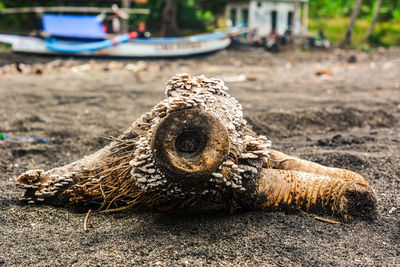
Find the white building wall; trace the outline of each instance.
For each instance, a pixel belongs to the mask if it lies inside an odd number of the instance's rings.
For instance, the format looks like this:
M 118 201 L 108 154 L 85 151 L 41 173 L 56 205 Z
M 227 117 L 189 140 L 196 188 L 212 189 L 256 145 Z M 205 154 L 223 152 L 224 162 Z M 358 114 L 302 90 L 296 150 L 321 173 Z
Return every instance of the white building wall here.
M 288 15 L 289 11 L 294 12 L 294 2 L 281 2 L 259 1 L 251 0 L 249 4 L 249 29 L 257 29 L 257 36 L 268 36 L 272 29 L 272 21 L 271 14 L 273 11 L 277 11 L 277 25 L 276 30 L 278 34 L 283 34 L 287 29 Z M 300 20 L 296 21 L 293 21 L 294 25 L 293 30 L 294 34 L 300 34 Z
M 258 6 L 258 2 L 256 1 L 250 1 L 249 8 L 249 30 L 253 30 L 256 29 L 257 35 L 258 36 L 264 36 L 268 35 L 271 29 L 271 20 L 270 16 L 266 16 L 266 14 L 268 10 L 265 4 L 266 3 L 261 2 L 261 6 Z
M 232 9 L 236 10 L 236 25 L 243 23 L 242 12 L 243 9 L 248 9 L 248 26 L 250 31 L 256 29 L 257 36 L 268 36 L 272 29 L 272 12 L 275 11 L 277 12 L 277 25 L 276 30 L 277 34 L 283 34 L 287 30 L 288 26 L 288 20 L 289 12 L 293 12 L 293 26 L 292 30 L 295 35 L 300 35 L 301 26 L 301 22 L 299 17 L 295 22 L 294 13 L 294 8 L 295 4 L 294 1 L 290 2 L 282 2 L 249 0 L 248 2 L 237 3 L 228 3 L 226 10 L 226 18 L 229 19 L 230 17 L 230 13 Z
M 248 18 L 250 17 L 249 4 L 244 2 L 245 3 L 228 3 L 226 9 L 225 16 L 226 14 L 226 19 L 230 19 L 230 15 L 231 9 L 235 9 L 236 11 L 236 16 L 237 22 L 236 20 L 236 25 L 239 25 L 243 23 L 242 11 L 244 10 L 248 10 Z

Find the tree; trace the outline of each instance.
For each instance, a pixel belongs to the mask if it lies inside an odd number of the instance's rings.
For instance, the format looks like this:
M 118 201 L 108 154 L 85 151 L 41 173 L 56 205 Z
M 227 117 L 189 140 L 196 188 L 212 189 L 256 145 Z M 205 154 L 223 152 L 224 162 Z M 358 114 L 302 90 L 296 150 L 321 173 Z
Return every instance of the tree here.
M 362 1 L 363 0 L 357 0 L 353 9 L 350 23 L 348 27 L 344 38 L 341 42 L 340 45 L 340 47 L 347 47 L 351 45 L 352 43 L 352 35 L 355 24 L 355 22 L 357 18 L 361 7 Z
M 376 3 L 376 5 L 371 22 L 370 28 L 369 29 L 365 37 L 365 40 L 368 40 L 371 35 L 373 34 L 377 20 L 379 14 L 379 10 L 381 6 L 382 2 L 382 0 L 377 0 Z
M 177 24 L 177 8 L 178 0 L 166 0 L 163 8 L 161 22 L 161 35 L 164 36 L 177 36 L 179 32 Z
M 207 0 L 197 0 L 196 3 L 198 3 L 202 10 L 203 11 L 210 11 L 213 16 L 214 14 L 214 26 L 217 27 L 218 25 L 218 19 L 219 17 L 224 15 L 226 6 L 228 2 L 228 0 L 211 0 L 213 1 Z
M 129 16 L 128 14 L 128 18 L 122 18 L 121 29 L 121 33 L 127 33 L 129 29 L 128 30 L 129 25 L 128 27 L 128 20 Z M 125 9 L 129 9 L 131 6 L 131 0 L 123 0 L 122 3 L 122 8 Z

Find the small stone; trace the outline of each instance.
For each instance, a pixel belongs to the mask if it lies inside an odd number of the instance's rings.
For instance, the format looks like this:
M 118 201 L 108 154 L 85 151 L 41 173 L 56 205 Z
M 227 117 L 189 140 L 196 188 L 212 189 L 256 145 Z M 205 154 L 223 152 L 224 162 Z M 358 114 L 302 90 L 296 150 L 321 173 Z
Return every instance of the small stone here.
M 390 214 L 394 213 L 397 209 L 396 207 L 392 207 L 389 211 L 388 213 Z

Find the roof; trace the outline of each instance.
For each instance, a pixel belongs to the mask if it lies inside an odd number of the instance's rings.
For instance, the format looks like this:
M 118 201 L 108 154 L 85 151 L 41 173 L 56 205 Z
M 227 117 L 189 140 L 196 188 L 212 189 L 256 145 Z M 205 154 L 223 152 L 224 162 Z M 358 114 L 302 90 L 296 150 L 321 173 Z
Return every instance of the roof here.
M 102 27 L 101 21 L 96 16 L 84 15 L 76 15 L 54 14 L 44 14 L 42 17 L 42 22 L 43 30 L 47 33 L 53 36 L 74 38 L 95 39 L 101 39 L 105 38 L 105 33 Z

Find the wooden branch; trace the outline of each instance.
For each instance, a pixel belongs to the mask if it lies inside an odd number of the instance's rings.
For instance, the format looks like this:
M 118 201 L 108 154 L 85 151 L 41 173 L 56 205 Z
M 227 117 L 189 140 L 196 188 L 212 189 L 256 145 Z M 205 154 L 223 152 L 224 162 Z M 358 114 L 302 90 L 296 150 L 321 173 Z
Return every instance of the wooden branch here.
M 61 6 L 58 7 L 31 7 L 11 8 L 7 8 L 0 10 L 0 14 L 4 14 L 27 13 L 33 13 L 56 12 L 66 12 L 87 13 L 99 13 L 103 12 L 110 13 L 115 13 L 111 8 L 93 7 L 81 7 Z M 137 8 L 133 9 L 121 8 L 120 10 L 129 14 L 149 14 L 151 10 L 143 8 Z
M 88 231 L 87 226 L 88 219 L 90 214 L 92 210 L 90 209 L 89 209 L 85 217 L 84 221 L 84 225 L 83 228 L 84 226 L 84 231 L 87 232 Z
M 317 216 L 313 217 L 317 220 L 330 223 L 335 224 L 340 224 L 340 222 L 333 220 Z

